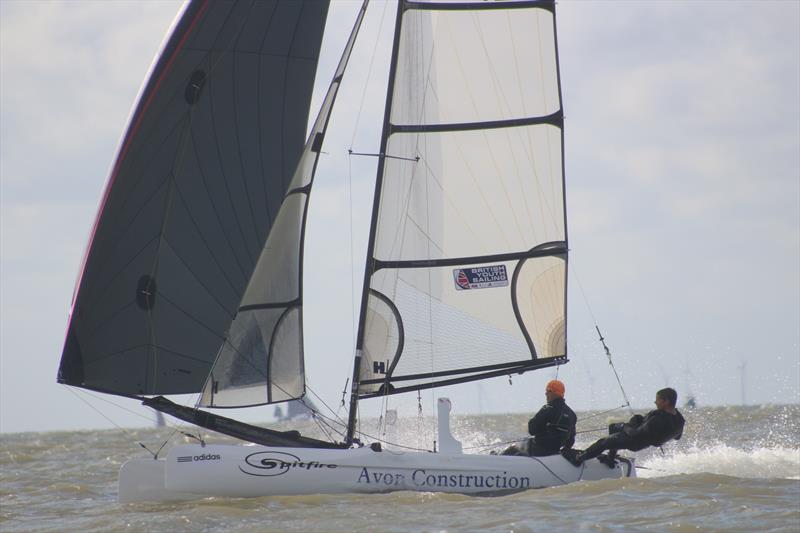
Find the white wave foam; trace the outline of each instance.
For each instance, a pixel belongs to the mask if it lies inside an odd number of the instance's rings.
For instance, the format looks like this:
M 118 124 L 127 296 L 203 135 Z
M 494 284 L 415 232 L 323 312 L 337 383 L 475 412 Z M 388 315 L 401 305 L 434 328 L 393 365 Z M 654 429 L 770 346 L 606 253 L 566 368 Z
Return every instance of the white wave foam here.
M 641 462 L 642 469 L 637 472 L 642 477 L 659 477 L 668 475 L 702 473 L 708 473 L 746 478 L 769 478 L 800 479 L 800 448 L 778 447 L 759 447 L 748 450 L 732 447 L 722 443 L 704 447 L 695 447 L 663 456 L 653 456 Z

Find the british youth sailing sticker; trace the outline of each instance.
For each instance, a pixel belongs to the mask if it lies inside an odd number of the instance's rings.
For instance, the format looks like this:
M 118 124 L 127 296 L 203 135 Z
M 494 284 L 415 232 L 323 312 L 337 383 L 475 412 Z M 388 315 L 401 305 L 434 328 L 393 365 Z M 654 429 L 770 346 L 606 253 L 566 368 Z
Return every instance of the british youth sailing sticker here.
M 499 287 L 508 285 L 508 279 L 505 264 L 480 267 L 454 269 L 453 272 L 455 284 L 457 290 L 467 290 L 483 288 Z

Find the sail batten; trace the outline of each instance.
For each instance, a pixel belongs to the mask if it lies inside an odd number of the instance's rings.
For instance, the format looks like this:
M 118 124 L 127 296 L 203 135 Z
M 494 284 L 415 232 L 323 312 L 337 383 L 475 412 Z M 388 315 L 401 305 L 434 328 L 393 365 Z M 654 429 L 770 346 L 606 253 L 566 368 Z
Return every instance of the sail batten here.
M 481 256 L 461 257 L 454 257 L 443 259 L 438 259 L 394 261 L 375 260 L 373 270 L 376 271 L 385 268 L 425 268 L 441 266 L 451 266 L 473 264 L 497 261 L 502 261 L 527 258 L 552 256 L 563 255 L 567 253 L 566 243 L 560 242 L 555 243 L 546 243 L 549 245 L 544 248 L 540 246 L 532 250 L 524 252 L 514 252 L 503 254 Z
M 391 133 L 427 133 L 450 132 L 477 130 L 485 130 L 542 124 L 547 124 L 555 126 L 559 128 L 563 126 L 563 114 L 559 111 L 546 116 L 540 116 L 501 120 L 496 120 L 480 122 L 444 124 L 394 124 L 390 125 Z

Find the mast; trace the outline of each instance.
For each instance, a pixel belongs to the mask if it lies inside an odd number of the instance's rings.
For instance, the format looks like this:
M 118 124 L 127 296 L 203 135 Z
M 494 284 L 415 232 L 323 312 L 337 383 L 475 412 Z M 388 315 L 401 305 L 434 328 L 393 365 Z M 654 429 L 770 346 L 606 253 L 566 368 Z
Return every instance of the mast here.
M 384 168 L 386 159 L 385 155 L 390 129 L 390 118 L 394 81 L 396 75 L 404 0 L 398 0 L 397 7 L 389 73 L 385 108 L 380 145 L 376 180 L 367 249 L 358 327 L 356 339 L 356 347 L 351 385 L 351 389 L 347 429 L 345 443 L 351 446 L 354 437 L 358 403 L 358 392 L 360 377 L 360 365 L 361 365 L 370 281 L 375 266 L 373 256 L 375 244 L 376 228 L 378 220 L 378 208 L 380 204 Z

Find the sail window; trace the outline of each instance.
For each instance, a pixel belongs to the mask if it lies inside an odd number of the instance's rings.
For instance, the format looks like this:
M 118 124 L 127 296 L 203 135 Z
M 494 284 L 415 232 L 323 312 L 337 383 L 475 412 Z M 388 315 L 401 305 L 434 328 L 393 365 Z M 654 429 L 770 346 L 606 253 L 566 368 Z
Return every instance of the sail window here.
M 149 311 L 154 307 L 156 295 L 156 280 L 149 275 L 143 275 L 139 280 L 137 285 L 136 296 L 137 305 L 141 308 Z
M 185 99 L 190 105 L 194 105 L 199 99 L 207 77 L 205 71 L 201 70 L 195 70 L 192 74 L 185 90 Z

